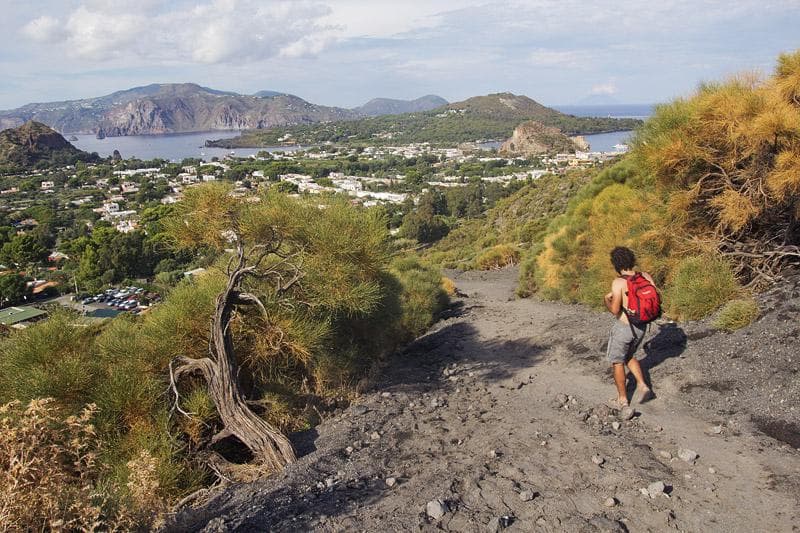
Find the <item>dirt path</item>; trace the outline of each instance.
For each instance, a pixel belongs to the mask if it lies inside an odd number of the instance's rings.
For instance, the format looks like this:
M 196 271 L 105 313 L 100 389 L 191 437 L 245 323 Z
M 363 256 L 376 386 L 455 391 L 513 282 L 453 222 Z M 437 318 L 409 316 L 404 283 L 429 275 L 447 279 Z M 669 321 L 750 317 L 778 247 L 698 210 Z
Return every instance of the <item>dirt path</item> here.
M 498 531 L 800 531 L 800 454 L 795 448 L 754 431 L 738 409 L 716 409 L 713 398 L 699 406 L 687 400 L 686 385 L 701 372 L 685 332 L 673 325 L 663 325 L 646 358 L 658 399 L 636 408 L 636 416 L 626 421 L 604 404 L 615 394 L 602 352 L 610 318 L 578 306 L 513 299 L 516 272 L 466 273 L 455 276 L 459 290 L 467 296 L 457 300 L 450 315 L 389 365 L 382 381 L 358 403 L 296 440 L 303 459 L 275 478 L 231 487 L 199 509 L 188 509 L 177 515 L 174 530 L 237 531 Z M 683 459 L 689 449 L 699 456 L 691 462 Z M 702 394 L 727 394 L 706 388 Z M 444 514 L 436 517 L 437 499 Z

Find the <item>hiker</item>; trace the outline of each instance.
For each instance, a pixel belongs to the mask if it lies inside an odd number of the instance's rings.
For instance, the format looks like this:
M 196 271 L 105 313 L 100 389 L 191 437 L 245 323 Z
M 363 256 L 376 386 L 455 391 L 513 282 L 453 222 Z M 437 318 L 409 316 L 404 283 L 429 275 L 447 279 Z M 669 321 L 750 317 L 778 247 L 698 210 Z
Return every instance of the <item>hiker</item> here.
M 610 333 L 607 350 L 607 359 L 612 364 L 614 378 L 618 395 L 616 402 L 620 408 L 629 405 L 625 384 L 626 380 L 625 364 L 636 380 L 640 404 L 654 398 L 653 393 L 645 381 L 640 362 L 633 356 L 646 335 L 647 324 L 660 315 L 660 300 L 652 278 L 647 272 L 635 272 L 635 254 L 627 247 L 615 247 L 610 253 L 612 265 L 619 276 L 612 281 L 611 290 L 604 298 L 605 307 L 617 318 Z

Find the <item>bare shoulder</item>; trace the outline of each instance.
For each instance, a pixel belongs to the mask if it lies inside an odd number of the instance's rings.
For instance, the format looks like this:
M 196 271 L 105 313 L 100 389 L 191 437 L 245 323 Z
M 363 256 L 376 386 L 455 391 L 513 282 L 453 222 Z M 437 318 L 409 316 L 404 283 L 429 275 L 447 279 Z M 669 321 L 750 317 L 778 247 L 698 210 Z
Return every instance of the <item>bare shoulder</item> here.
M 650 274 L 646 272 L 641 272 L 642 276 L 646 278 L 651 284 L 655 285 L 655 284 L 654 280 Z
M 612 292 L 619 291 L 623 291 L 626 287 L 627 289 L 627 282 L 624 278 L 620 277 L 616 277 L 612 283 Z

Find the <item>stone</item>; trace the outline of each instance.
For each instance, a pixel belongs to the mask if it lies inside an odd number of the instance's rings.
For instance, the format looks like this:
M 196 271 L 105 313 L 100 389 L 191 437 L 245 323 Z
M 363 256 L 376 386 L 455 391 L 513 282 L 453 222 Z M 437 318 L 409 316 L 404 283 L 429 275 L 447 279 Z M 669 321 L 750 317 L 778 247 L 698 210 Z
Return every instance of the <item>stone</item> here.
M 381 437 L 380 433 L 376 431 L 373 431 L 370 436 L 371 439 L 374 440 L 379 440 Z
M 672 453 L 666 450 L 661 450 L 660 449 L 659 454 L 662 458 L 669 460 L 672 459 Z
M 380 395 L 384 398 L 389 398 L 391 397 L 391 393 L 387 392 L 384 392 Z
M 385 484 L 390 488 L 396 485 L 397 480 L 393 477 L 389 477 L 385 479 Z
M 531 490 L 525 490 L 521 492 L 520 491 L 519 496 L 520 500 L 524 502 L 528 502 L 533 500 L 536 496 L 535 492 Z
M 612 497 L 609 497 L 604 501 L 604 505 L 609 508 L 614 507 L 616 506 L 618 502 L 617 502 L 616 498 Z
M 634 417 L 635 413 L 634 409 L 629 406 L 624 406 L 620 411 L 620 415 L 619 415 L 621 419 L 626 421 L 631 419 Z
M 608 518 L 604 516 L 594 516 L 588 521 L 594 529 L 592 530 L 601 533 L 623 533 L 629 530 L 619 522 Z
M 619 422 L 615 421 L 611 423 L 613 430 L 618 430 L 621 428 L 621 424 Z
M 708 471 L 710 474 L 714 474 L 716 473 L 716 469 L 712 467 L 710 467 L 709 466 Z
M 663 481 L 656 481 L 649 484 L 647 488 L 647 493 L 651 498 L 655 498 L 660 495 L 665 494 L 666 486 Z
M 491 533 L 496 533 L 506 528 L 511 525 L 514 520 L 511 516 L 504 515 L 504 516 L 495 517 L 491 519 L 487 526 L 487 531 Z
M 492 459 L 499 457 L 501 454 L 498 450 L 492 449 L 487 454 L 489 458 L 494 458 Z
M 325 479 L 325 485 L 328 489 L 329 488 L 335 485 L 336 481 L 334 477 L 329 477 Z
M 352 454 L 354 450 L 355 449 L 351 446 L 347 446 L 345 449 L 345 453 L 348 455 Z
M 446 505 L 441 499 L 436 499 L 428 502 L 426 506 L 426 513 L 428 517 L 434 520 L 439 520 L 449 511 Z
M 692 464 L 696 461 L 699 456 L 695 451 L 690 449 L 680 448 L 678 451 L 678 457 L 684 461 L 688 463 Z
M 358 416 L 366 414 L 369 410 L 366 406 L 361 405 L 357 405 L 351 408 L 351 410 L 352 414 Z
M 598 455 L 593 455 L 591 459 L 594 464 L 598 466 L 602 465 L 605 461 L 605 460 L 602 456 Z
M 723 426 L 721 425 L 716 425 L 711 428 L 711 433 L 716 434 L 721 434 L 723 431 Z
M 566 394 L 560 393 L 556 395 L 556 401 L 561 407 L 569 401 L 569 397 Z

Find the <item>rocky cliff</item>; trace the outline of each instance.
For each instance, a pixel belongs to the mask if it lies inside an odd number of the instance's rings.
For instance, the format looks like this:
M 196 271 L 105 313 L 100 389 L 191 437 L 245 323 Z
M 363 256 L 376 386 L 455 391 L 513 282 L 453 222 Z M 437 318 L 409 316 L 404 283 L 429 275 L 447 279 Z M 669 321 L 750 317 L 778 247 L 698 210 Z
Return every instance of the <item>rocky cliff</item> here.
M 190 92 L 160 94 L 137 99 L 109 110 L 98 123 L 96 131 L 99 135 L 112 136 L 171 133 L 198 131 L 258 129 L 282 126 L 351 119 L 359 117 L 356 112 L 339 108 L 314 105 L 296 96 L 282 94 L 268 97 L 233 95 L 216 95 L 194 90 Z
M 528 156 L 556 152 L 574 152 L 581 147 L 572 139 L 562 133 L 558 128 L 547 126 L 535 121 L 528 121 L 515 128 L 511 138 L 506 141 L 500 148 L 500 153 L 524 155 Z
M 412 101 L 376 99 L 358 108 L 350 109 L 315 105 L 293 95 L 267 90 L 248 95 L 216 90 L 189 83 L 179 84 L 156 84 L 120 91 L 101 97 L 70 101 L 29 104 L 14 110 L 0 111 L 0 129 L 15 128 L 30 120 L 43 123 L 62 133 L 93 133 L 100 137 L 224 130 L 264 129 L 279 126 L 288 126 L 357 119 L 361 117 L 432 109 L 448 103 L 437 96 L 425 96 Z

